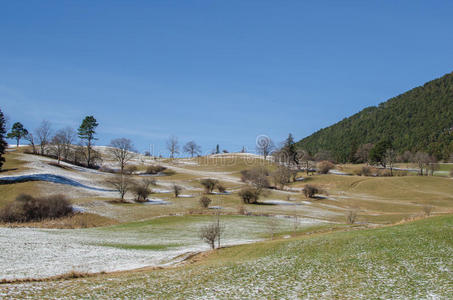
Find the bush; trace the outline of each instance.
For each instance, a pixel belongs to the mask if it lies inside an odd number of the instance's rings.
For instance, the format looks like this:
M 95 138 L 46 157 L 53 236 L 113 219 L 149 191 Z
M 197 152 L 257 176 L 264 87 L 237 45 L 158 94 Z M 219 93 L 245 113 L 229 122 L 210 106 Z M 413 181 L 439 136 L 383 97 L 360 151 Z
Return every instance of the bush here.
M 244 182 L 248 182 L 252 184 L 256 187 L 260 189 L 263 188 L 268 188 L 270 185 L 267 176 L 269 176 L 269 171 L 264 167 L 256 167 L 249 170 L 242 170 L 241 173 L 241 180 Z
M 253 204 L 257 203 L 260 194 L 258 189 L 249 187 L 245 187 L 247 188 L 244 188 L 239 191 L 239 195 L 243 202 L 243 203 L 248 204 Z
M 322 174 L 326 174 L 330 172 L 329 171 L 335 167 L 333 163 L 329 161 L 322 161 L 318 163 L 317 166 L 318 173 Z
M 355 223 L 357 218 L 357 211 L 353 210 L 349 211 L 348 211 L 346 218 L 347 220 L 347 224 L 350 224 L 351 225 Z
M 353 172 L 357 175 L 362 176 L 371 176 L 373 173 L 373 168 L 369 166 L 364 166 L 358 170 L 356 170 Z
M 208 208 L 210 204 L 212 201 L 211 199 L 205 196 L 202 196 L 199 201 L 201 206 L 204 208 Z
M 66 216 L 72 213 L 72 206 L 70 201 L 63 195 L 55 195 L 47 197 L 41 197 L 37 198 L 24 194 L 20 194 L 14 202 L 4 207 L 0 212 L 0 220 L 4 222 L 19 222 L 40 221 L 44 219 L 51 219 Z
M 137 171 L 137 166 L 133 165 L 129 165 L 124 168 L 124 173 L 127 174 L 132 174 Z
M 149 167 L 148 165 L 145 171 L 145 174 L 151 174 L 153 175 L 158 174 L 166 170 L 168 168 L 158 165 L 150 165 Z
M 208 193 L 212 193 L 212 192 L 217 185 L 218 183 L 218 181 L 214 179 L 202 179 L 200 182 L 203 187 L 205 188 L 205 192 Z
M 392 176 L 392 174 L 390 170 L 386 169 L 380 169 L 379 171 L 378 169 L 377 176 L 382 177 L 388 177 Z
M 219 183 L 217 185 L 217 189 L 219 193 L 224 193 L 226 192 L 226 188 L 222 185 Z
M 173 188 L 173 192 L 176 199 L 180 194 L 182 190 L 182 187 L 175 184 L 174 184 L 172 188 Z
M 310 198 L 314 198 L 315 195 L 319 193 L 319 189 L 317 187 L 310 185 L 306 185 L 303 190 L 305 197 Z
M 136 197 L 136 201 L 141 202 L 147 202 L 147 198 L 152 192 L 150 185 L 155 185 L 155 181 L 147 178 L 145 178 L 140 182 L 136 182 L 134 186 L 133 185 L 132 190 Z

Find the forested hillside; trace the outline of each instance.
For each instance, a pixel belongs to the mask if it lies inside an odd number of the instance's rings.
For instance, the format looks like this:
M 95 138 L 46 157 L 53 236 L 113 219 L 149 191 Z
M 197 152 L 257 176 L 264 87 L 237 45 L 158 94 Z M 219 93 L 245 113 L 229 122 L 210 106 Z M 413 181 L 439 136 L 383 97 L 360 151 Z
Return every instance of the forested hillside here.
M 353 155 L 359 145 L 369 143 L 376 143 L 382 140 L 389 140 L 395 150 L 401 153 L 406 150 L 414 152 L 419 151 L 425 151 L 440 159 L 447 159 L 453 151 L 453 72 L 441 77 L 382 103 L 377 107 L 369 107 L 354 115 L 326 128 L 322 129 L 298 142 L 297 147 L 315 153 L 322 150 L 330 150 L 337 160 L 342 162 L 353 160 Z

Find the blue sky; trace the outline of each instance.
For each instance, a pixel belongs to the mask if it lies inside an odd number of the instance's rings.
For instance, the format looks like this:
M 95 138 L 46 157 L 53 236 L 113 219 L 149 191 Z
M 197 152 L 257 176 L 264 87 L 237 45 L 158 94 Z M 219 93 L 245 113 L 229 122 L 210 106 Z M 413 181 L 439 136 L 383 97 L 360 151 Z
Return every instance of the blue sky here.
M 105 145 L 114 137 L 131 138 L 139 151 L 145 151 L 150 143 L 165 154 L 165 140 L 171 135 L 177 136 L 182 143 L 195 139 L 202 147 L 204 152 L 212 150 L 216 144 L 230 151 L 239 151 L 243 145 L 254 151 L 255 136 L 265 134 L 280 143 L 290 131 L 299 139 L 336 122 L 368 106 L 375 105 L 425 82 L 453 71 L 453 2 L 441 1 L 241 1 L 0 1 L 0 107 L 13 121 L 19 121 L 32 131 L 43 119 L 51 121 L 55 130 L 68 125 L 77 128 L 85 115 L 94 115 L 100 123 L 98 144 Z

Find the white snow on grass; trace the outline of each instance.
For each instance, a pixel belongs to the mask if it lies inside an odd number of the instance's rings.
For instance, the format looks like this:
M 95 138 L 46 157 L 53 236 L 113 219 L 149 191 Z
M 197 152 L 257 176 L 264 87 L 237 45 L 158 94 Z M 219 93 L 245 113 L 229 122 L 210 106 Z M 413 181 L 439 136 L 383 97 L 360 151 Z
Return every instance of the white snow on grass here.
M 208 246 L 199 239 L 198 234 L 200 227 L 213 221 L 214 217 L 174 217 L 168 222 L 154 222 L 135 223 L 130 226 L 117 226 L 104 228 L 76 229 L 0 228 L 0 279 L 33 278 L 43 278 L 66 273 L 75 270 L 81 272 L 93 272 L 126 270 L 149 266 L 160 266 L 180 261 L 176 257 L 189 252 L 195 252 L 209 250 Z M 242 217 L 222 217 L 222 223 L 225 227 L 225 232 L 222 238 L 222 245 L 231 245 L 255 242 L 263 238 L 269 218 L 263 217 Z M 277 218 L 278 222 L 278 229 L 282 231 L 292 228 L 293 222 L 288 219 Z M 307 226 L 318 224 L 317 220 L 309 220 Z

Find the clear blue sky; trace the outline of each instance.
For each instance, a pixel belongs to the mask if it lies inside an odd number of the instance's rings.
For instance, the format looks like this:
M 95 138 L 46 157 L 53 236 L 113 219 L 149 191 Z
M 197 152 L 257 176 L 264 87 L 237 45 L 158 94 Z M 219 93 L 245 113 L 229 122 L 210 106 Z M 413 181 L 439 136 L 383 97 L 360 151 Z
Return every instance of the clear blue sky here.
M 55 129 L 69 125 L 77 128 L 85 115 L 94 115 L 100 123 L 98 144 L 105 145 L 114 137 L 126 137 L 133 140 L 138 150 L 144 151 L 150 143 L 162 150 L 169 135 L 176 135 L 182 143 L 193 139 L 202 145 L 204 151 L 211 151 L 218 142 L 223 150 L 238 151 L 244 145 L 253 150 L 256 135 L 267 134 L 279 143 L 290 131 L 299 139 L 336 122 L 368 106 L 376 104 L 453 70 L 453 4 L 446 1 L 289 1 L 36 1 L 0 1 L 0 107 L 13 121 L 20 121 L 32 131 L 43 118 L 51 121 Z

